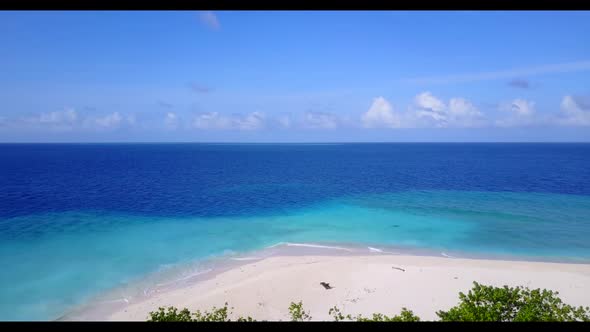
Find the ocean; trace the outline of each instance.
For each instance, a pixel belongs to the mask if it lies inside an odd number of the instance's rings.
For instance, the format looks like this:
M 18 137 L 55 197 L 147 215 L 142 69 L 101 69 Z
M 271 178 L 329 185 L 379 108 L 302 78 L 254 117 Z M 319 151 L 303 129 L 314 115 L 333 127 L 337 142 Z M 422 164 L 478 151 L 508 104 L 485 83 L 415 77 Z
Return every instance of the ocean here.
M 54 320 L 105 294 L 118 294 L 112 299 L 133 298 L 132 292 L 149 292 L 151 284 L 206 273 L 212 266 L 205 263 L 217 259 L 246 259 L 252 253 L 279 245 L 367 248 L 367 254 L 383 251 L 415 252 L 452 257 L 505 258 L 590 263 L 590 143 L 410 143 L 282 144 L 144 144 L 0 144 L 0 320 Z

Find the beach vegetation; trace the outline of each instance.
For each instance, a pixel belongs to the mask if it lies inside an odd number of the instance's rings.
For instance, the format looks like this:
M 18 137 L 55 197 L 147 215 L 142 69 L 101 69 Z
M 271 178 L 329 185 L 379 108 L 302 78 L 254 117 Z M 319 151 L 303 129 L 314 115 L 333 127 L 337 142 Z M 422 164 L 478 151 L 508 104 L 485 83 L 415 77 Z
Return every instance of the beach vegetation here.
M 206 311 L 202 312 L 198 310 L 192 314 L 187 308 L 185 308 L 179 311 L 176 307 L 172 307 L 165 308 L 161 307 L 156 311 L 150 312 L 148 322 L 228 322 L 232 320 L 228 316 L 232 313 L 229 312 L 228 303 L 226 303 L 222 308 L 213 307 L 211 311 Z M 256 321 L 252 317 L 248 316 L 249 317 L 237 317 L 237 322 L 252 322 Z
M 193 321 L 191 313 L 187 308 L 185 308 L 179 311 L 177 308 L 171 306 L 167 308 L 159 307 L 157 311 L 150 312 L 148 322 L 189 322 Z
M 329 314 L 333 317 L 335 321 L 343 321 L 345 320 L 363 322 L 417 322 L 421 319 L 411 311 L 404 307 L 399 315 L 389 316 L 379 313 L 373 313 L 371 317 L 364 317 L 361 315 L 352 316 L 351 314 L 343 315 L 339 308 L 335 306 L 329 310 Z
M 356 321 L 363 322 L 419 322 L 420 318 L 411 311 L 404 307 L 399 315 L 395 315 L 390 317 L 386 315 L 379 313 L 374 313 L 370 318 L 359 315 L 356 317 Z
M 510 287 L 506 286 L 498 287 L 484 285 L 474 282 L 473 288 L 466 293 L 459 292 L 459 303 L 455 306 L 446 311 L 442 310 L 435 312 L 442 322 L 454 321 L 475 322 L 541 322 L 590 321 L 590 307 L 576 307 L 565 303 L 558 297 L 559 293 L 555 291 L 543 289 L 535 289 L 531 290 L 527 287 Z M 223 308 L 214 308 L 210 311 L 192 313 L 186 308 L 180 310 L 174 307 L 162 308 L 150 313 L 149 322 L 166 322 L 170 321 L 185 322 L 227 322 L 231 321 L 227 302 Z M 410 310 L 404 307 L 399 315 L 389 316 L 379 313 L 374 313 L 369 318 L 361 315 L 344 315 L 337 306 L 330 308 L 328 314 L 338 321 L 379 322 L 420 322 L 420 318 Z M 303 302 L 291 302 L 288 308 L 291 321 L 308 321 L 312 319 L 310 313 L 303 308 Z M 256 322 L 250 316 L 237 318 L 237 322 Z
M 588 307 L 575 307 L 564 303 L 558 296 L 559 292 L 543 289 L 537 289 L 531 290 L 527 287 L 497 287 L 482 285 L 474 281 L 474 287 L 466 294 L 459 292 L 460 303 L 447 311 L 438 311 L 437 315 L 444 321 L 483 321 L 506 322 L 555 321 L 561 322 L 568 321 L 590 321 L 590 311 Z
M 301 301 L 297 303 L 291 302 L 291 303 L 288 309 L 291 317 L 292 322 L 293 321 L 307 321 L 311 320 L 312 317 L 303 308 L 303 304 Z
M 335 321 L 352 320 L 353 320 L 353 318 L 350 314 L 346 315 L 346 316 L 341 313 L 340 309 L 335 306 L 329 309 L 329 315 L 331 315 L 334 319 Z

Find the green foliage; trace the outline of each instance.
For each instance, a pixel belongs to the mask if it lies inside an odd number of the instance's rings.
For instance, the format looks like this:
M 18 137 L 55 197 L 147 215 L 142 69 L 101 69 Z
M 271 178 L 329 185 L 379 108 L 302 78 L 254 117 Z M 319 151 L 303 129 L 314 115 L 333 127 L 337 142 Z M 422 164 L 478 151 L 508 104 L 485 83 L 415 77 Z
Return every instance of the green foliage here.
M 556 292 L 550 290 L 530 289 L 521 287 L 511 288 L 507 286 L 501 287 L 486 286 L 474 282 L 474 287 L 466 294 L 459 292 L 460 303 L 447 311 L 438 311 L 437 314 L 442 321 L 489 321 L 506 322 L 545 321 L 590 321 L 590 307 L 576 307 L 563 303 Z M 150 312 L 149 322 L 230 322 L 227 304 L 226 302 L 224 307 L 220 308 L 213 307 L 211 312 L 206 311 L 202 313 L 198 311 L 192 313 L 186 308 L 179 310 L 173 307 L 164 308 L 160 307 L 158 311 Z M 354 320 L 362 322 L 417 322 L 421 319 L 410 310 L 403 308 L 400 314 L 390 317 L 377 312 L 370 317 L 345 315 L 335 306 L 328 311 L 335 321 Z M 292 321 L 309 321 L 312 317 L 304 309 L 301 301 L 297 303 L 291 302 L 289 310 Z M 256 322 L 250 316 L 237 318 L 237 322 Z
M 413 313 L 413 311 L 406 309 L 408 308 L 403 307 L 400 314 L 400 315 L 393 316 L 391 321 L 400 322 L 419 322 L 420 318 Z
M 542 289 L 529 290 L 520 286 L 515 288 L 486 286 L 474 282 L 474 287 L 466 294 L 459 292 L 460 303 L 456 306 L 447 311 L 438 311 L 437 315 L 444 321 L 498 321 L 502 322 L 547 321 L 590 321 L 590 308 L 573 307 L 564 303 L 556 296 L 560 293 Z
M 291 320 L 294 321 L 302 321 L 307 320 L 308 322 L 312 318 L 307 312 L 303 310 L 303 305 L 301 301 L 297 303 L 291 302 L 291 303 L 289 307 L 289 312 L 291 316 Z
M 244 317 L 240 317 L 235 321 L 240 322 L 255 322 L 257 321 L 252 318 L 252 317 L 249 316 L 245 318 Z
M 227 303 L 225 303 L 224 307 L 220 308 L 213 307 L 212 312 L 204 311 L 206 312 L 202 313 L 198 310 L 193 314 L 195 318 L 193 321 L 198 322 L 223 322 L 230 321 L 228 318 L 228 310 Z
M 417 322 L 421 319 L 411 311 L 404 307 L 401 312 L 400 315 L 396 315 L 391 317 L 384 315 L 380 313 L 374 313 L 371 318 L 365 317 L 358 315 L 353 317 L 349 314 L 344 316 L 338 308 L 335 306 L 329 310 L 329 315 L 334 316 L 335 321 L 350 320 L 355 320 L 361 322 Z
M 167 310 L 161 307 L 156 312 L 150 312 L 148 322 L 228 322 L 232 320 L 227 317 L 229 316 L 227 304 L 226 302 L 223 308 L 219 308 L 213 307 L 211 312 L 206 311 L 202 313 L 198 310 L 194 313 L 192 313 L 186 308 L 180 311 L 176 308 L 169 306 Z M 249 316 L 245 318 L 240 317 L 236 320 L 239 322 L 253 322 L 254 320 Z
M 172 307 L 168 307 L 167 312 L 164 307 L 159 307 L 157 311 L 149 313 L 150 317 L 147 322 L 189 322 L 193 321 L 191 318 L 191 312 L 186 308 L 179 312 L 177 308 Z
M 351 320 L 353 319 L 351 315 L 349 314 L 345 316 L 341 313 L 340 309 L 335 306 L 334 307 L 329 309 L 329 315 L 333 316 L 335 321 L 341 321 L 346 319 Z

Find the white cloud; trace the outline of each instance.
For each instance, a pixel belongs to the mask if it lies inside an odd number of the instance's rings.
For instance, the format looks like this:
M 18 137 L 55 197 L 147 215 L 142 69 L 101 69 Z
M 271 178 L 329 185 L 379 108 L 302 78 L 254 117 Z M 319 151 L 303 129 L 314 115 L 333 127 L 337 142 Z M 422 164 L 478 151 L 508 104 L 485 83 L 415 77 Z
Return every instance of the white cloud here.
M 420 127 L 469 127 L 480 126 L 484 124 L 483 114 L 470 102 L 463 98 L 456 97 L 450 99 L 448 105 L 443 101 L 434 96 L 428 91 L 420 94 L 415 97 L 414 101 L 416 109 L 412 110 L 408 118 L 412 119 L 413 126 Z
M 449 102 L 448 113 L 448 124 L 451 126 L 474 127 L 484 125 L 485 123 L 484 116 L 472 103 L 467 100 L 463 98 L 451 98 Z
M 259 112 L 254 112 L 249 114 L 243 118 L 238 118 L 234 119 L 234 123 L 235 123 L 238 129 L 245 130 L 256 130 L 262 128 L 264 125 L 264 115 Z
M 368 128 L 383 127 L 398 128 L 402 126 L 400 115 L 394 112 L 393 108 L 389 102 L 385 98 L 381 97 L 378 97 L 374 99 L 372 104 L 368 111 L 361 115 L 361 119 L 363 127 Z
M 220 23 L 216 15 L 216 14 L 211 11 L 205 11 L 200 13 L 199 14 L 199 19 L 201 23 L 212 29 L 216 30 L 220 28 Z
M 265 118 L 263 114 L 259 112 L 250 113 L 245 116 L 239 115 L 234 115 L 228 116 L 220 114 L 216 112 L 209 112 L 211 113 L 206 113 L 196 116 L 192 123 L 194 128 L 201 129 L 228 130 L 232 129 L 245 130 L 256 130 L 262 128 L 264 125 Z
M 415 97 L 415 102 L 418 107 L 439 113 L 444 111 L 446 107 L 444 102 L 433 96 L 430 92 L 427 91 L 420 94 Z
M 508 114 L 508 116 L 497 121 L 496 120 L 496 125 L 502 127 L 527 126 L 532 124 L 539 123 L 539 119 L 534 115 L 536 115 L 535 108 L 535 103 L 527 100 L 518 98 L 514 100 L 509 103 L 501 105 L 500 110 Z
M 518 115 L 519 116 L 532 116 L 535 112 L 535 103 L 533 102 L 522 99 L 515 99 L 512 103 L 510 107 L 511 107 L 511 111 Z
M 559 115 L 538 114 L 535 102 L 520 98 L 515 99 L 507 103 L 501 104 L 499 108 L 504 115 L 495 121 L 491 121 L 472 103 L 466 99 L 458 97 L 452 98 L 447 103 L 427 91 L 417 95 L 413 101 L 413 105 L 408 108 L 406 112 L 395 112 L 389 102 L 383 97 L 375 98 L 369 110 L 361 115 L 361 123 L 363 127 L 368 128 L 384 127 L 389 128 L 440 128 L 459 127 L 468 128 L 488 126 L 509 127 L 540 125 L 560 125 L 583 126 L 590 125 L 590 102 L 585 102 L 581 97 L 565 96 L 561 104 L 561 111 Z
M 29 119 L 29 123 L 30 122 L 55 126 L 62 126 L 69 127 L 73 125 L 78 118 L 78 114 L 76 112 L 73 108 L 67 108 L 62 111 L 53 112 L 49 113 L 42 113 L 36 118 Z
M 201 114 L 195 117 L 193 122 L 193 126 L 198 129 L 229 129 L 231 126 L 231 122 L 229 118 L 223 116 L 216 112 L 208 112 L 210 113 Z
M 118 112 L 114 112 L 114 113 L 107 115 L 103 117 L 99 117 L 94 119 L 93 123 L 96 127 L 106 129 L 113 129 L 119 127 L 123 120 L 123 118 Z
M 379 127 L 396 128 L 418 128 L 441 127 L 473 127 L 485 125 L 485 120 L 483 114 L 470 102 L 463 98 L 451 98 L 448 105 L 440 99 L 434 96 L 429 92 L 424 92 L 417 95 L 414 99 L 414 103 L 404 112 L 395 112 L 392 106 L 385 98 L 381 97 L 375 98 L 369 110 L 361 115 L 362 126 L 366 128 L 375 128 Z
M 116 112 L 102 116 L 92 116 L 80 114 L 73 108 L 68 108 L 64 110 L 39 114 L 29 117 L 12 119 L 9 124 L 16 128 L 20 127 L 40 129 L 44 128 L 56 131 L 63 131 L 87 129 L 114 129 L 124 124 L 131 126 L 135 126 L 138 122 L 134 114 L 123 115 L 118 112 Z
M 415 97 L 414 100 L 415 105 L 417 108 L 411 116 L 416 117 L 418 122 L 425 122 L 421 125 L 428 126 L 433 126 L 437 127 L 444 126 L 447 120 L 446 117 L 446 106 L 443 101 L 435 97 L 428 91 L 420 94 Z
M 572 96 L 568 95 L 563 98 L 560 106 L 561 112 L 558 122 L 563 125 L 582 126 L 586 126 L 590 125 L 590 106 L 586 105 Z
M 59 111 L 48 113 L 44 113 L 40 115 L 38 119 L 39 123 L 46 124 L 69 125 L 75 123 L 78 117 L 76 112 L 73 108 L 69 108 L 63 111 Z
M 308 111 L 305 114 L 303 121 L 303 127 L 311 129 L 334 129 L 338 127 L 338 118 L 334 115 L 330 113 Z
M 29 125 L 35 127 L 45 127 L 51 130 L 56 130 L 60 131 L 65 130 L 69 130 L 73 129 L 76 125 L 78 121 L 78 115 L 76 111 L 72 108 L 66 108 L 65 110 L 46 113 L 42 113 L 36 116 L 23 118 L 16 120 L 15 124 L 21 123 L 25 125 Z
M 165 127 L 169 129 L 176 129 L 178 126 L 178 117 L 175 113 L 171 112 L 168 112 L 165 117 L 164 123 L 165 121 Z

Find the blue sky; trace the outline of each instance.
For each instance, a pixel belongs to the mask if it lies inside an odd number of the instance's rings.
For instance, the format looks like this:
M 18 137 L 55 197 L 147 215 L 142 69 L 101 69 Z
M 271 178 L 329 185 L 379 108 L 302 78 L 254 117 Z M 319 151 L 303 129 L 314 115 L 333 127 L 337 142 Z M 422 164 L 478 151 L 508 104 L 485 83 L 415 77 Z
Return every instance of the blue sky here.
M 310 12 L 183 11 L 101 12 L 0 12 L 0 142 L 109 142 L 132 141 L 271 142 L 356 141 L 590 141 L 590 12 L 470 12 L 387 12 L 324 11 Z

